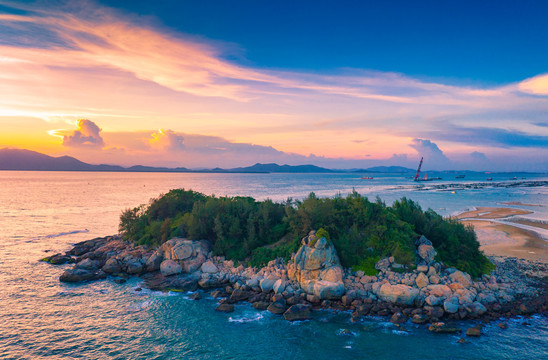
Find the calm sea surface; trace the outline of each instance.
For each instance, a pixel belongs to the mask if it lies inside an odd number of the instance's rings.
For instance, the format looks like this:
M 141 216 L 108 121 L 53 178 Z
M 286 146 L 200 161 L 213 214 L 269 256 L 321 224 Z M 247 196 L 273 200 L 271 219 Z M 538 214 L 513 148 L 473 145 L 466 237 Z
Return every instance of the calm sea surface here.
M 484 329 L 485 335 L 466 344 L 456 344 L 459 337 L 431 334 L 423 328 L 410 323 L 403 325 L 407 331 L 399 330 L 384 319 L 369 318 L 360 323 L 350 323 L 350 314 L 319 312 L 312 321 L 291 323 L 269 313 L 255 310 L 249 305 L 237 305 L 234 314 L 214 312 L 215 299 L 192 301 L 182 294 L 135 291 L 142 283 L 135 277 L 121 286 L 108 280 L 79 285 L 62 284 L 57 280 L 65 266 L 56 267 L 37 261 L 46 255 L 68 250 L 73 243 L 95 237 L 117 233 L 119 213 L 129 207 L 134 207 L 174 188 L 185 188 L 218 195 L 244 195 L 262 199 L 284 200 L 289 197 L 302 198 L 312 191 L 321 196 L 345 195 L 354 189 L 373 200 L 377 195 L 387 203 L 404 196 L 417 200 L 425 209 L 429 207 L 446 216 L 478 206 L 500 206 L 500 202 L 518 202 L 545 206 L 515 206 L 535 212 L 529 218 L 548 221 L 548 187 L 494 187 L 449 191 L 438 189 L 418 190 L 411 180 L 402 176 L 373 174 L 374 180 L 361 180 L 360 175 L 346 174 L 195 174 L 52 172 L 0 172 L 0 359 L 274 359 L 548 359 L 548 319 L 537 316 L 527 320 L 528 325 L 523 325 L 524 319 L 511 319 L 505 331 L 490 323 Z M 436 184 L 485 182 L 485 177 L 492 176 L 494 182 L 513 183 L 508 179 L 548 180 L 548 175 L 513 174 L 467 175 L 466 179 L 426 183 L 426 187 Z

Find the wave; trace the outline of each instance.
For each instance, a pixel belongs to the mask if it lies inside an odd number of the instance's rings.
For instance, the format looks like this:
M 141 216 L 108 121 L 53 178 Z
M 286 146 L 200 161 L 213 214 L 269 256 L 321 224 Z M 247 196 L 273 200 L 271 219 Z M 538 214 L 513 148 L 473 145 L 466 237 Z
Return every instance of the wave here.
M 259 313 L 258 313 L 251 316 L 244 316 L 237 318 L 229 317 L 228 321 L 231 322 L 240 323 L 244 323 L 258 321 L 264 318 L 263 314 Z
M 83 229 L 85 230 L 77 230 L 66 232 L 62 232 L 60 233 L 47 235 L 41 236 L 36 237 L 31 239 L 32 241 L 42 239 L 46 239 L 59 237 L 63 236 L 76 234 L 81 233 L 87 233 L 90 231 L 87 229 Z

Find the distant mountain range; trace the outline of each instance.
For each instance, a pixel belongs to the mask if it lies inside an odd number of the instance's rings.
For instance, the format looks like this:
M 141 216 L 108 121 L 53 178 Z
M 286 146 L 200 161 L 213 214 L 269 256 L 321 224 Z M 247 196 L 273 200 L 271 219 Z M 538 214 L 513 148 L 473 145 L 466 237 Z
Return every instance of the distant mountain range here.
M 181 172 L 204 173 L 323 173 L 344 172 L 341 170 L 333 170 L 312 165 L 299 165 L 295 166 L 287 165 L 279 165 L 274 163 L 266 164 L 262 164 L 258 163 L 248 167 L 242 167 L 227 169 L 218 168 L 210 169 L 202 169 L 198 170 L 181 167 L 173 168 L 136 165 L 137 166 L 125 167 L 105 164 L 97 165 L 89 164 L 69 156 L 54 157 L 33 151 L 20 149 L 6 149 L 0 149 L 0 170 L 41 171 L 101 171 L 124 172 Z

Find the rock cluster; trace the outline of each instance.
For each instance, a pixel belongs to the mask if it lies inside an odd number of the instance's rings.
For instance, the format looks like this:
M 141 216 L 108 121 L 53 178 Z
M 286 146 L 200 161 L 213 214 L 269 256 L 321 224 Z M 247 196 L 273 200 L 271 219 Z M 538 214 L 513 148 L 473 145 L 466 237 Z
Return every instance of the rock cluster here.
M 512 258 L 492 258 L 498 268 L 494 273 L 475 280 L 465 273 L 436 261 L 436 252 L 429 240 L 422 236 L 416 243 L 417 264 L 414 270 L 406 269 L 391 257 L 382 259 L 375 265 L 379 272 L 374 276 L 365 275 L 362 271 L 353 272 L 341 267 L 335 248 L 327 239 L 317 237 L 313 231 L 302 240 L 302 246 L 287 264 L 281 258 L 273 260 L 261 269 L 243 266 L 225 258 L 212 256 L 208 242 L 176 238 L 169 240 L 156 249 L 133 245 L 116 236 L 94 239 L 79 243 L 65 254 L 57 254 L 43 260 L 53 264 L 76 263 L 61 275 L 60 281 L 77 282 L 103 279 L 110 275 L 121 281 L 120 276 L 140 275 L 149 289 L 187 291 L 202 289 L 219 299 L 219 311 L 231 312 L 235 302 L 248 301 L 256 308 L 283 315 L 288 321 L 310 319 L 311 308 L 319 307 L 353 311 L 353 319 L 367 315 L 379 315 L 392 316 L 392 322 L 399 323 L 409 320 L 420 324 L 430 322 L 432 331 L 443 332 L 455 331 L 452 327 L 439 322 L 445 320 L 471 318 L 493 319 L 502 316 L 548 311 L 547 290 L 538 287 L 539 283 L 546 287 L 546 264 L 533 263 Z M 477 330 L 470 330 L 470 336 L 477 334 Z

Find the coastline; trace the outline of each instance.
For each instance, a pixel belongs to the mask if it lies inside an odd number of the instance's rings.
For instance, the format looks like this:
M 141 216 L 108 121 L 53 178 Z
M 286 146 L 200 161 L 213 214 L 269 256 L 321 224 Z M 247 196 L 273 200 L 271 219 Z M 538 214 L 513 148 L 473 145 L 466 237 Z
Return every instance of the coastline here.
M 305 269 L 314 259 L 313 252 L 322 251 L 334 261 L 336 257 L 331 246 L 322 237 L 313 246 L 306 239 L 315 234 L 303 238 L 303 246 L 288 263 L 279 257 L 260 269 L 245 266 L 211 254 L 207 242 L 175 238 L 156 248 L 136 246 L 116 236 L 93 239 L 76 244 L 65 255 L 57 254 L 43 260 L 53 264 L 76 263 L 74 267 L 65 271 L 59 279 L 64 282 L 82 282 L 105 279 L 122 284 L 129 275 L 143 278 L 145 286 L 152 290 L 183 292 L 193 291 L 192 299 L 199 300 L 204 292 L 218 299 L 217 311 L 232 312 L 236 303 L 244 301 L 252 304 L 254 308 L 278 314 L 290 321 L 310 319 L 313 309 L 328 309 L 351 312 L 353 322 L 365 316 L 386 316 L 395 324 L 410 322 L 427 325 L 432 332 L 456 333 L 462 330 L 449 324 L 467 319 L 487 322 L 519 315 L 543 314 L 548 316 L 547 285 L 546 281 L 548 269 L 544 263 L 505 257 L 491 258 L 497 267 L 492 274 L 473 280 L 468 274 L 434 261 L 426 261 L 428 265 L 418 265 L 417 269 L 405 272 L 390 258 L 381 259 L 377 264 L 378 274 L 369 276 L 360 271 L 355 272 L 337 265 L 316 271 L 315 280 L 310 280 Z M 417 254 L 424 259 L 434 255 L 427 239 L 421 238 L 417 243 Z M 427 255 L 420 250 L 429 250 Z
M 513 218 L 522 215 L 532 214 L 532 211 L 513 208 L 495 207 L 478 207 L 477 209 L 460 213 L 456 218 L 465 224 L 473 226 L 480 244 L 480 248 L 486 255 L 497 256 L 506 256 L 548 263 L 548 242 L 541 237 L 541 233 L 548 229 L 548 225 L 540 222 L 523 218 Z M 519 226 L 524 224 L 524 228 Z

